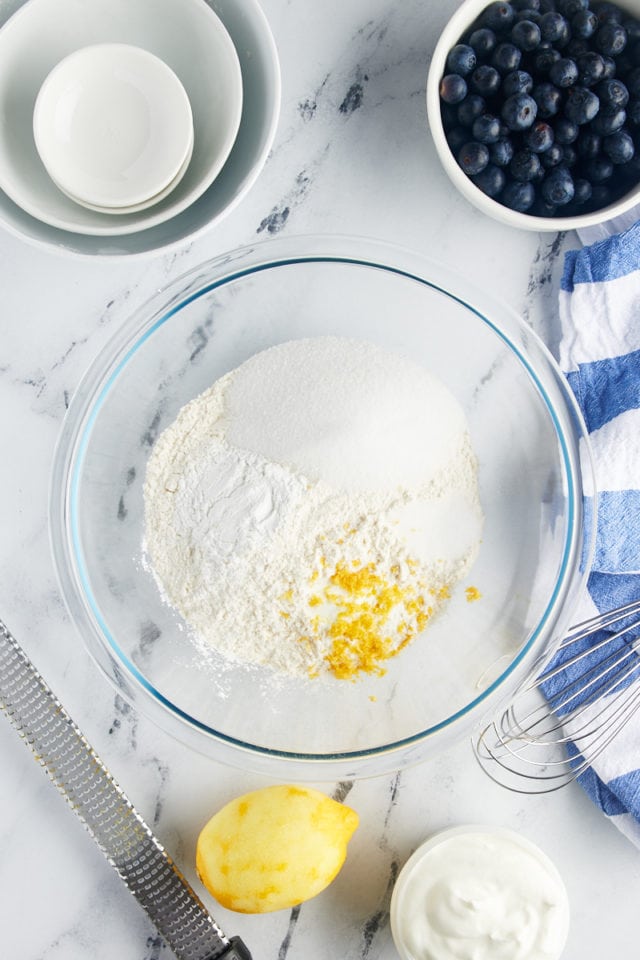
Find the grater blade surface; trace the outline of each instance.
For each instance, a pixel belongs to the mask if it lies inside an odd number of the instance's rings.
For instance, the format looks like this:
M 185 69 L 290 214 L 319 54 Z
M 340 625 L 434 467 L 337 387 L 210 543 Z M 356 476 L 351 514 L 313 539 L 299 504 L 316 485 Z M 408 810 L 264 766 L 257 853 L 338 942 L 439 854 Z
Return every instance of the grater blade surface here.
M 120 788 L 59 701 L 44 681 L 4 623 L 0 619 L 0 707 L 40 764 L 69 803 L 179 960 L 251 960 L 251 955 L 238 937 L 228 939 L 153 833 Z

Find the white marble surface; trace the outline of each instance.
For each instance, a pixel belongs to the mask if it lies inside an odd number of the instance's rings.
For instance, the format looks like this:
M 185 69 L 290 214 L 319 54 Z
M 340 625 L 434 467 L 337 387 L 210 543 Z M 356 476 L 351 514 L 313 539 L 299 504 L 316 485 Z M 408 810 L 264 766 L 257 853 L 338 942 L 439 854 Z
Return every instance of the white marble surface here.
M 486 219 L 455 194 L 437 162 L 425 121 L 424 82 L 436 36 L 456 3 L 382 0 L 263 0 L 280 53 L 283 78 L 282 115 L 272 154 L 253 191 L 227 220 L 195 241 L 154 257 L 99 261 L 74 258 L 31 246 L 0 229 L 0 449 L 0 613 L 135 804 L 199 890 L 193 867 L 195 837 L 209 813 L 230 797 L 266 781 L 221 766 L 178 745 L 125 705 L 99 674 L 68 619 L 57 588 L 47 535 L 47 493 L 53 450 L 67 404 L 86 366 L 122 321 L 155 290 L 191 266 L 225 250 L 279 233 L 348 233 L 384 238 L 456 266 L 476 283 L 489 284 L 533 323 L 553 348 L 557 278 L 563 250 L 579 243 L 577 237 L 520 233 Z M 570 960 L 636 956 L 637 920 L 630 906 L 640 895 L 640 854 L 589 802 L 577 786 L 540 799 L 510 794 L 491 783 L 476 766 L 467 744 L 401 775 L 355 782 L 347 796 L 362 818 L 344 869 L 330 889 L 298 910 L 254 917 L 231 914 L 205 898 L 228 934 L 241 934 L 257 960 L 324 960 L 329 957 L 392 960 L 395 956 L 387 915 L 390 886 L 399 867 L 425 835 L 443 826 L 471 821 L 503 824 L 521 831 L 552 854 L 567 884 L 572 906 L 572 927 L 565 955 Z M 0 956 L 19 960 L 150 960 L 170 955 L 135 902 L 4 719 L 0 723 Z

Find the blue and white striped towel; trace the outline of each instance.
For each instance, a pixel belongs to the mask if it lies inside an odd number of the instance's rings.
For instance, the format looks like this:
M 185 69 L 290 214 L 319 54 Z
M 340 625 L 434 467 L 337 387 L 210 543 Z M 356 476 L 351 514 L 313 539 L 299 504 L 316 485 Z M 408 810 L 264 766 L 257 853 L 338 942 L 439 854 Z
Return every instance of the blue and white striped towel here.
M 625 231 L 566 254 L 560 294 L 561 340 L 558 359 L 582 410 L 591 441 L 598 494 L 596 547 L 593 565 L 588 580 L 588 596 L 576 619 L 581 620 L 640 598 L 640 220 Z M 640 712 L 579 780 L 591 798 L 633 842 L 640 846 Z

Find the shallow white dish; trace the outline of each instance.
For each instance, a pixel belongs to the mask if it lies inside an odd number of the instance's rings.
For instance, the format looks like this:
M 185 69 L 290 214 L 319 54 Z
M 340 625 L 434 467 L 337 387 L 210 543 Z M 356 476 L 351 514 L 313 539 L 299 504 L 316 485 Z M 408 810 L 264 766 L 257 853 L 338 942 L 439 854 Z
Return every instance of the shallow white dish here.
M 38 90 L 47 73 L 59 60 L 80 47 L 99 42 L 123 42 L 145 47 L 167 62 L 181 80 L 189 96 L 194 114 L 194 159 L 178 190 L 192 190 L 198 156 L 203 151 L 210 152 L 199 131 L 199 117 L 212 111 L 223 91 L 206 91 L 202 84 L 203 74 L 214 55 L 210 26 L 217 19 L 205 0 L 93 0 L 90 9 L 79 0 L 61 0 L 53 6 L 45 0 L 28 0 L 0 30 L 0 107 L 13 131 L 10 142 L 0 135 L 0 166 L 22 167 L 19 182 L 40 183 L 49 181 L 35 149 L 30 119 Z M 241 199 L 254 182 L 265 161 L 275 135 L 280 105 L 280 75 L 277 54 L 269 26 L 256 0 L 217 0 L 216 12 L 228 32 L 240 62 L 243 91 L 241 125 L 227 163 L 196 202 L 190 201 L 178 215 L 173 208 L 165 220 L 167 199 L 154 212 L 155 225 L 147 220 L 143 231 L 136 218 L 120 217 L 116 226 L 113 217 L 79 209 L 83 220 L 100 224 L 94 235 L 74 232 L 77 226 L 51 225 L 26 212 L 12 200 L 6 186 L 0 196 L 0 219 L 20 236 L 83 254 L 120 255 L 153 251 L 190 237 L 222 217 Z M 58 198 L 64 212 L 77 214 L 77 204 L 60 194 Z
M 93 209 L 97 207 L 121 209 L 153 202 L 171 184 L 176 187 L 178 173 L 186 171 L 185 160 L 193 145 L 193 122 L 189 99 L 179 78 L 160 58 L 137 45 L 108 43 L 90 45 L 75 51 L 59 62 L 47 76 L 37 96 L 33 119 L 34 138 L 39 155 L 50 176 L 60 189 L 74 200 Z
M 193 137 L 188 150 L 182 164 L 174 178 L 167 184 L 165 188 L 146 200 L 139 203 L 117 208 L 113 207 L 102 207 L 97 204 L 91 204 L 85 201 L 82 201 L 68 194 L 72 199 L 89 209 L 112 216 L 117 215 L 124 215 L 138 212 L 154 205 L 167 196 L 173 191 L 184 175 L 188 168 L 193 152 Z

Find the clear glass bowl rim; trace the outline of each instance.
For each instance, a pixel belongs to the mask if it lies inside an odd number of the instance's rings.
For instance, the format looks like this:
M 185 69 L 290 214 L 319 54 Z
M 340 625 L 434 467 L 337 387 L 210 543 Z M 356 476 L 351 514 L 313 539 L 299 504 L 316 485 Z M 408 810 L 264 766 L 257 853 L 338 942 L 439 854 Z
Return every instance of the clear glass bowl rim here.
M 94 661 L 116 689 L 179 740 L 183 734 L 168 717 L 191 729 L 190 741 L 205 754 L 219 746 L 244 755 L 295 762 L 316 770 L 324 764 L 342 765 L 369 758 L 386 757 L 388 769 L 397 769 L 392 758 L 429 740 L 459 722 L 485 711 L 511 680 L 511 694 L 541 656 L 550 657 L 568 621 L 573 601 L 585 584 L 595 536 L 593 521 L 582 510 L 582 472 L 592 469 L 586 428 L 576 400 L 549 349 L 507 303 L 485 293 L 442 263 L 383 240 L 353 236 L 301 235 L 260 241 L 198 264 L 160 289 L 127 318 L 86 370 L 70 403 L 55 449 L 50 487 L 49 510 L 50 541 L 59 585 L 70 615 Z M 439 723 L 402 739 L 361 750 L 321 754 L 274 749 L 249 743 L 212 729 L 178 707 L 154 687 L 124 653 L 101 620 L 99 610 L 92 604 L 87 579 L 78 565 L 74 504 L 80 468 L 92 421 L 98 414 L 101 402 L 116 380 L 119 371 L 150 335 L 186 305 L 217 288 L 252 274 L 278 267 L 309 262 L 343 263 L 387 271 L 437 290 L 472 311 L 510 348 L 532 379 L 552 419 L 561 450 L 567 485 L 569 523 L 558 577 L 544 613 L 528 641 L 496 679 L 474 699 Z M 493 311 L 532 341 L 547 361 L 577 432 L 568 438 L 560 426 L 557 413 L 529 360 L 511 341 L 503 328 L 485 314 Z M 114 661 L 125 673 L 122 684 L 116 683 L 109 667 Z

